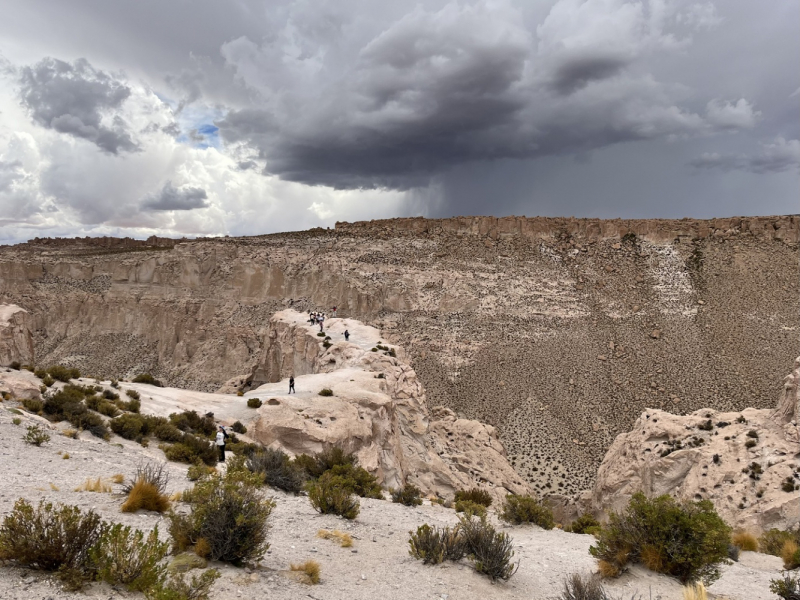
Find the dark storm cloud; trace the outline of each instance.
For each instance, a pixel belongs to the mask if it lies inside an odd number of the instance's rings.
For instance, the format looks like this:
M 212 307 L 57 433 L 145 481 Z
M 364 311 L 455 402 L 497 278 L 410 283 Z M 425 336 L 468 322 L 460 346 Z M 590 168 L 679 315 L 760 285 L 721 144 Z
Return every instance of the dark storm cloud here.
M 201 208 L 207 208 L 209 205 L 207 193 L 204 189 L 196 187 L 184 186 L 180 188 L 175 188 L 169 180 L 158 193 L 153 195 L 142 204 L 142 208 L 158 211 L 186 211 Z
M 116 154 L 120 151 L 134 151 L 139 148 L 126 130 L 126 125 L 119 116 L 113 114 L 131 94 L 130 88 L 105 72 L 95 69 L 83 58 L 70 63 L 52 58 L 46 58 L 32 66 L 24 67 L 20 73 L 20 97 L 34 121 L 47 128 L 90 141 L 106 152 Z

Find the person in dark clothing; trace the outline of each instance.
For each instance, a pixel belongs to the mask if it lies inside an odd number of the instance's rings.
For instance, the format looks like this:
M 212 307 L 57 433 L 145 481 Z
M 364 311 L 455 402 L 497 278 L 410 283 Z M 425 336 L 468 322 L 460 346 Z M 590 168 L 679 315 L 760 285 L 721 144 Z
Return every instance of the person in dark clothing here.
M 289 394 L 294 393 L 292 392 L 296 393 L 295 388 L 295 381 L 293 376 L 290 376 L 289 383 Z
M 225 446 L 228 435 L 222 425 L 220 425 L 216 437 L 216 444 L 218 448 L 219 452 L 219 462 L 225 462 Z
M 345 330 L 344 332 L 344 336 L 346 341 L 350 341 L 349 340 L 350 335 L 348 330 Z

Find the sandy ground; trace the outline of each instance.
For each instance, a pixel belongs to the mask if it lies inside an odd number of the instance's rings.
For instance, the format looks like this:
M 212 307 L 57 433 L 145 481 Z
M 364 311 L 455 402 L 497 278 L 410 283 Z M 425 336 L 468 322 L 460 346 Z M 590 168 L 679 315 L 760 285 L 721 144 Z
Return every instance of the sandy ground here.
M 458 600 L 480 598 L 541 600 L 558 598 L 564 576 L 574 572 L 591 572 L 596 564 L 587 552 L 593 537 L 529 527 L 501 527 L 513 537 L 520 571 L 507 583 L 492 584 L 466 563 L 425 566 L 408 556 L 408 532 L 425 522 L 440 525 L 456 523 L 455 512 L 429 503 L 414 509 L 378 500 L 361 499 L 362 512 L 353 523 L 337 517 L 317 514 L 306 499 L 268 490 L 278 504 L 271 518 L 270 551 L 255 571 L 218 564 L 223 576 L 215 585 L 212 598 L 220 600 L 248 597 L 277 599 L 356 600 L 404 600 L 408 598 Z M 40 499 L 94 509 L 106 519 L 148 530 L 157 525 L 165 538 L 166 520 L 156 513 L 121 514 L 122 497 L 116 484 L 111 494 L 73 491 L 89 477 L 109 478 L 118 472 L 130 476 L 141 459 L 162 460 L 164 455 L 153 444 L 149 449 L 115 436 L 107 443 L 82 433 L 82 439 L 72 440 L 51 429 L 52 440 L 38 449 L 21 441 L 26 426 L 38 418 L 13 413 L 14 402 L 0 403 L 0 471 L 3 483 L 0 489 L 0 515 L 6 515 L 20 496 L 36 503 Z M 138 595 L 95 583 L 79 594 L 64 592 L 50 574 L 0 565 L 0 599 L 132 598 Z M 709 590 L 716 595 L 734 600 L 771 600 L 775 597 L 768 591 L 769 581 L 780 573 L 779 558 L 744 552 L 740 562 L 725 568 L 723 577 Z M 646 600 L 680 600 L 682 596 L 678 582 L 637 568 L 607 586 L 626 600 L 639 593 Z M 316 587 L 290 581 L 280 573 L 291 563 L 313 559 L 321 563 L 322 581 Z M 354 548 L 347 549 L 315 536 L 322 528 L 346 530 L 355 538 Z M 185 465 L 167 463 L 171 474 L 170 493 L 189 487 Z M 20 426 L 12 423 L 14 416 L 22 419 Z

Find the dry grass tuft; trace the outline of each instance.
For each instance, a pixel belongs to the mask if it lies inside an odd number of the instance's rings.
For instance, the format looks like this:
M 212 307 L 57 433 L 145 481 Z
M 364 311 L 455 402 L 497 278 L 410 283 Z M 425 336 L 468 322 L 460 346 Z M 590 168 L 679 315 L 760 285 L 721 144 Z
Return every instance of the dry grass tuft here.
M 70 459 L 70 457 L 69 453 L 64 452 L 62 456 L 62 459 Z
M 54 484 L 52 483 L 49 484 L 52 491 L 60 491 L 60 488 Z
M 149 482 L 142 480 L 138 480 L 133 486 L 130 491 L 127 499 L 121 508 L 122 512 L 134 512 L 143 509 L 162 513 L 169 509 L 170 503 L 169 498 L 160 492 L 157 486 Z
M 733 532 L 731 539 L 731 544 L 743 551 L 749 551 L 754 552 L 758 550 L 758 542 L 755 536 L 748 532 L 743 531 Z
M 323 539 L 332 540 L 337 541 L 341 547 L 347 548 L 352 547 L 353 543 L 352 537 L 347 533 L 336 530 L 330 531 L 322 529 L 318 531 L 317 536 Z
M 800 561 L 800 552 L 799 554 L 800 546 L 793 540 L 786 540 L 783 545 L 781 551 L 781 557 L 783 560 L 785 569 L 789 570 L 797 568 Z
M 603 560 L 598 560 L 598 569 L 601 576 L 605 578 L 610 578 L 617 577 L 622 571 L 614 564 L 610 562 Z
M 320 565 L 315 561 L 310 560 L 300 564 L 291 564 L 290 567 L 291 571 L 297 571 L 305 573 L 310 584 L 318 584 L 320 580 Z
M 179 502 L 183 501 L 183 492 L 179 491 L 178 492 L 174 492 L 170 497 L 169 495 L 169 500 L 172 502 Z
M 706 590 L 703 584 L 698 582 L 699 583 L 688 585 L 683 588 L 683 600 L 708 600 Z
M 95 479 L 89 478 L 74 490 L 78 492 L 87 492 L 110 493 L 112 490 L 111 486 L 99 477 Z
M 113 475 L 111 479 L 113 483 L 118 484 L 122 484 L 124 481 L 124 475 L 120 473 Z
M 642 547 L 640 554 L 640 559 L 646 568 L 656 572 L 660 572 L 663 570 L 665 561 L 662 552 L 654 546 L 650 545 L 646 545 Z
M 67 429 L 62 432 L 63 436 L 73 439 L 78 439 L 79 437 L 79 431 L 76 429 Z
M 212 549 L 210 544 L 206 538 L 201 538 L 195 543 L 194 550 L 195 554 L 203 558 L 209 558 Z

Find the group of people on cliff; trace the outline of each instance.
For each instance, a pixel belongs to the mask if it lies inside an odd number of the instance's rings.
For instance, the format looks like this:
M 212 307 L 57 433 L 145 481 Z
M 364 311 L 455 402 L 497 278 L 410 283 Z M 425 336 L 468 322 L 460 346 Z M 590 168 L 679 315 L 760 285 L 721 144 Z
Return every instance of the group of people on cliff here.
M 309 321 L 313 327 L 314 324 L 319 325 L 320 331 L 324 331 L 324 322 L 327 316 L 326 313 L 317 311 L 309 311 Z M 336 318 L 337 307 L 333 305 L 332 310 L 332 318 Z

